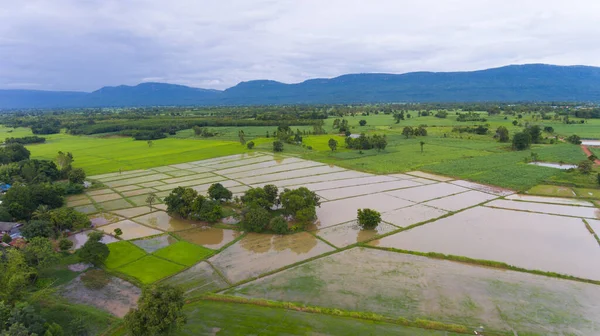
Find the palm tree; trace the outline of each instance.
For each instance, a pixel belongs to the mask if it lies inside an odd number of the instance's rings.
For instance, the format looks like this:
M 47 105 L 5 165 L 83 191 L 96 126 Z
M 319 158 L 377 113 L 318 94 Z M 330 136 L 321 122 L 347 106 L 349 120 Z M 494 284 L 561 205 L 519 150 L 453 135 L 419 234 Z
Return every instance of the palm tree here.
M 46 205 L 39 205 L 36 210 L 32 213 L 32 218 L 42 220 L 48 217 L 50 208 Z

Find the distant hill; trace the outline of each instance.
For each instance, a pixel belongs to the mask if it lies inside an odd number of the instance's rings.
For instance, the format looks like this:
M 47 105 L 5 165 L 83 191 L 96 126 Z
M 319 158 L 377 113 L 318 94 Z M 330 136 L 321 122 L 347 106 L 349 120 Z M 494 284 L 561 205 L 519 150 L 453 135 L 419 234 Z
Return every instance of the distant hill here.
M 240 83 L 223 91 L 202 89 L 163 83 L 145 83 L 134 86 L 105 87 L 91 93 L 75 92 L 60 92 L 25 90 L 0 90 L 0 108 L 99 107 L 144 106 L 229 105 L 309 104 L 322 103 L 428 102 L 527 101 L 583 101 L 600 102 L 600 68 L 587 66 L 561 66 L 538 64 L 514 65 L 484 70 L 464 72 L 415 72 L 403 74 L 351 74 L 329 79 L 311 79 L 297 84 L 288 84 L 266 80 L 257 80 Z

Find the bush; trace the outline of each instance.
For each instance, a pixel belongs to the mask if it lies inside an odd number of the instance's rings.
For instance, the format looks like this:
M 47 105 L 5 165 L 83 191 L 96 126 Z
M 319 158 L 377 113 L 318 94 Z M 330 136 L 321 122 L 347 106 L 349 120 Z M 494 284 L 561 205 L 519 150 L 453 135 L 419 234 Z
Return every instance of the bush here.
M 378 226 L 381 221 L 381 217 L 380 213 L 374 210 L 370 209 L 358 209 L 357 214 L 358 225 L 363 229 L 374 229 Z
M 269 223 L 270 230 L 278 234 L 285 234 L 289 232 L 288 226 L 288 222 L 282 216 L 279 216 L 272 218 Z
M 449 112 L 441 110 L 443 111 L 438 111 L 435 115 L 435 117 L 440 118 L 446 118 L 448 114 L 448 113 Z
M 257 206 L 264 208 L 268 210 L 274 205 L 275 201 L 272 197 L 272 195 L 269 195 L 264 188 L 258 188 L 252 188 L 246 191 L 244 195 L 240 198 L 243 204 L 250 207 Z
M 282 142 L 278 140 L 273 142 L 273 151 L 276 152 L 282 152 L 284 147 L 283 142 Z
M 508 142 L 509 140 L 509 132 L 507 128 L 503 126 L 499 126 L 496 132 L 496 137 L 497 137 L 499 142 Z
M 2 237 L 2 242 L 8 244 L 12 241 L 12 239 L 9 234 L 5 233 L 4 234 Z
M 367 121 L 365 120 L 360 120 L 359 123 L 360 126 L 365 126 L 367 123 Z
M 202 204 L 199 214 L 199 219 L 204 221 L 213 223 L 216 222 L 222 218 L 222 209 L 218 202 L 206 200 Z
M 261 207 L 255 206 L 247 210 L 244 216 L 242 223 L 242 228 L 246 231 L 251 232 L 255 232 L 259 233 L 265 231 L 269 224 L 270 219 L 270 215 L 268 211 Z
M 86 177 L 85 171 L 81 168 L 76 168 L 71 170 L 68 174 L 68 181 L 74 184 L 82 184 L 84 181 Z
M 59 240 L 58 245 L 60 250 L 62 251 L 66 251 L 72 248 L 73 244 L 74 243 L 70 240 L 65 238 L 63 238 Z
M 115 228 L 114 231 L 115 236 L 117 236 L 117 237 L 122 235 L 123 231 L 122 233 L 122 229 L 118 228 Z
M 35 237 L 44 237 L 48 238 L 53 235 L 52 226 L 51 222 L 40 220 L 33 220 L 28 223 L 24 225 L 21 231 L 21 235 L 27 239 L 31 239 Z
M 81 280 L 86 288 L 97 290 L 102 288 L 106 286 L 110 281 L 110 277 L 105 271 L 98 269 L 94 269 L 88 271 L 81 276 Z
M 247 148 L 251 150 L 252 149 L 254 148 L 255 144 L 253 141 L 251 141 L 246 144 Z

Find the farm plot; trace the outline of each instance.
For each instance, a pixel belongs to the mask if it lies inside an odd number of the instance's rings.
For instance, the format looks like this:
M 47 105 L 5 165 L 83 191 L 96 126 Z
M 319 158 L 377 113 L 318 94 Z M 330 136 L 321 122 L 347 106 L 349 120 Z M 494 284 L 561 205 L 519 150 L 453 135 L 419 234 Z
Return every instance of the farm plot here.
M 448 211 L 457 211 L 497 198 L 497 196 L 477 191 L 472 190 L 466 192 L 445 197 L 437 199 L 423 203 L 424 205 L 433 207 Z
M 103 231 L 108 234 L 114 234 L 114 230 L 118 228 L 122 230 L 122 234 L 120 237 L 125 240 L 141 238 L 156 235 L 162 234 L 164 232 L 144 226 L 131 221 L 132 220 L 124 220 L 119 222 L 99 227 L 99 229 Z
M 172 276 L 164 280 L 164 283 L 167 284 L 180 287 L 184 292 L 184 293 L 187 298 L 194 297 L 206 292 L 215 291 L 229 286 L 227 282 L 206 262 L 201 262 L 182 272 Z
M 247 235 L 239 241 L 209 259 L 210 263 L 222 272 L 230 282 L 235 283 L 251 277 L 258 276 L 262 274 L 333 250 L 334 249 L 309 233 L 302 232 L 300 233 L 284 236 L 265 234 L 259 234 L 251 233 Z
M 423 252 L 434 252 L 480 259 L 498 261 L 527 269 L 554 272 L 594 280 L 600 280 L 600 248 L 592 235 L 590 235 L 581 219 L 575 218 L 483 207 L 476 207 L 437 221 L 373 241 L 371 245 Z
M 164 231 L 179 231 L 188 229 L 193 228 L 199 225 L 198 222 L 196 222 L 189 220 L 174 218 L 170 216 L 164 211 L 157 211 L 138 217 L 132 218 L 132 220 Z
M 318 191 L 317 194 L 322 197 L 328 200 L 335 200 L 345 198 L 377 193 L 380 192 L 421 186 L 422 184 L 409 180 L 402 180 L 396 181 L 378 183 L 340 188 L 331 189 Z
M 382 220 L 400 227 L 404 227 L 437 218 L 447 214 L 446 211 L 419 204 L 415 204 L 407 207 L 383 213 L 382 216 Z
M 186 266 L 191 266 L 213 253 L 213 251 L 206 248 L 183 241 L 180 241 L 167 246 L 154 252 L 153 255 Z
M 387 192 L 387 194 L 398 198 L 418 203 L 463 192 L 468 191 L 469 189 L 446 183 L 438 183 L 412 188 Z
M 142 284 L 149 284 L 179 272 L 183 270 L 186 267 L 151 255 L 147 255 L 147 256 L 125 265 L 116 270 L 120 272 L 138 279 Z
M 241 235 L 240 231 L 223 229 L 211 227 L 201 227 L 177 232 L 176 235 L 183 240 L 212 249 L 219 249 L 228 244 Z
M 131 242 L 148 253 L 152 253 L 158 250 L 173 244 L 177 242 L 177 239 L 167 234 L 163 235 L 150 238 L 135 240 Z
M 114 269 L 122 266 L 144 257 L 146 254 L 143 250 L 138 247 L 127 241 L 121 241 L 116 243 L 110 244 L 108 246 L 110 253 L 108 257 L 105 262 L 105 266 L 110 269 Z
M 85 231 L 74 234 L 68 237 L 69 240 L 73 242 L 72 250 L 76 250 L 80 248 L 87 242 L 89 238 L 88 235 L 91 231 Z M 113 237 L 108 235 L 104 235 L 100 241 L 100 242 L 104 244 L 108 244 L 116 242 L 120 241 L 119 240 Z
M 600 211 L 596 208 L 576 206 L 559 205 L 523 202 L 504 200 L 496 200 L 485 205 L 492 207 L 526 211 L 568 216 L 591 218 L 595 219 L 600 217 Z
M 380 223 L 376 229 L 370 230 L 364 230 L 359 227 L 355 220 L 351 222 L 330 227 L 317 231 L 316 234 L 333 245 L 339 248 L 344 247 L 359 242 L 370 240 L 378 236 L 399 229 L 395 226 L 387 223 Z
M 119 221 L 123 220 L 123 218 L 119 216 L 109 213 L 98 213 L 100 214 L 93 215 L 89 217 L 91 222 L 94 227 L 100 226 L 113 223 Z
M 296 302 L 310 305 L 359 311 L 374 312 L 395 318 L 400 316 L 412 319 L 425 317 L 434 320 L 473 326 L 484 325 L 486 329 L 512 333 L 511 328 L 521 334 L 569 334 L 590 335 L 600 333 L 600 306 L 596 304 L 600 297 L 600 286 L 524 273 L 487 268 L 399 253 L 363 248 L 355 248 L 309 262 L 228 290 L 226 293 L 247 297 Z

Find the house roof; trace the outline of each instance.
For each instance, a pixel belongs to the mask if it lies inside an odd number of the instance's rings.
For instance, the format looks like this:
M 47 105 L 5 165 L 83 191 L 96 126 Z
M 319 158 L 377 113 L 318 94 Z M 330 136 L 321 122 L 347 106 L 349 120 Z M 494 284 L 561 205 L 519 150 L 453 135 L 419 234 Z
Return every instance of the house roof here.
M 0 222 L 0 231 L 7 231 L 7 232 L 11 230 L 18 225 L 19 225 L 19 223 L 13 222 Z

